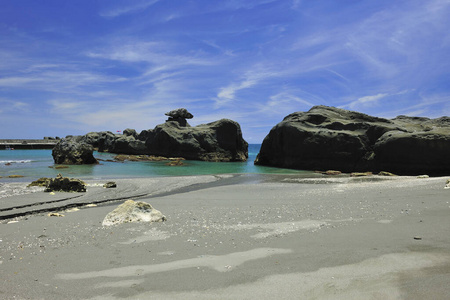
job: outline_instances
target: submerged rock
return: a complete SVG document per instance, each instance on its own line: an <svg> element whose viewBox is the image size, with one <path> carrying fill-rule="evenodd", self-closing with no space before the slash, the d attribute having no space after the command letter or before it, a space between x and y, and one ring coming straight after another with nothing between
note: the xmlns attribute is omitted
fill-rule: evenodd
<svg viewBox="0 0 450 300"><path fill-rule="evenodd" d="M86 192L86 184L82 181L81 180L72 178L64 177L60 174L58 174L56 178L52 179L48 182L47 189L46 187L45 192L56 192L54 191L61 192Z"/></svg>
<svg viewBox="0 0 450 300"><path fill-rule="evenodd" d="M135 222L161 222L166 221L166 217L159 211L155 209L149 204L145 202L139 201L128 200L120 205L114 210L106 215L102 223L103 226L107 226L116 225L124 223Z"/></svg>
<svg viewBox="0 0 450 300"><path fill-rule="evenodd" d="M406 175L415 174L445 175L450 169L450 156L446 155L450 147L450 118L446 117L434 119L400 116L391 120L371 116L357 112L326 106L315 106L307 112L295 112L285 117L283 121L276 125L265 138L255 164L279 167L309 170L326 169L333 169L348 173L369 171L376 172L383 170Z"/></svg>

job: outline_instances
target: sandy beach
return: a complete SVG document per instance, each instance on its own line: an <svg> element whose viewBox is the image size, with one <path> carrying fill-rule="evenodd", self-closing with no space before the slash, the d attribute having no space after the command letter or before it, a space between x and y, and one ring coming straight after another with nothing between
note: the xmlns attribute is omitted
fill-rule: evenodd
<svg viewBox="0 0 450 300"><path fill-rule="evenodd" d="M0 200L0 299L392 299L448 299L450 294L450 189L444 189L447 177L426 178L406 177L329 177L305 178L295 175L278 175L238 174L116 180L117 189L104 189L101 185L107 181L89 181L88 191L82 194L66 193L48 194L37 188L31 193L16 192ZM128 198L147 202L167 216L167 221L160 223L132 223L109 227L101 227L104 217ZM64 217L47 216L49 212L57 212Z"/></svg>

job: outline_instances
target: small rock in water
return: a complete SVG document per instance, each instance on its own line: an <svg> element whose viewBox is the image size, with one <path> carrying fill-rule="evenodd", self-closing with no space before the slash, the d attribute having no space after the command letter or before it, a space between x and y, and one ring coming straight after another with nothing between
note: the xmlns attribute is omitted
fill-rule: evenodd
<svg viewBox="0 0 450 300"><path fill-rule="evenodd" d="M420 175L418 176L417 177L417 178L424 179L425 178L429 178L429 175Z"/></svg>
<svg viewBox="0 0 450 300"><path fill-rule="evenodd" d="M328 170L324 172L323 173L323 174L328 175L339 175L343 172L335 170L334 170Z"/></svg>
<svg viewBox="0 0 450 300"><path fill-rule="evenodd" d="M351 177L360 177L373 175L372 172L353 172L352 174L351 172Z"/></svg>
<svg viewBox="0 0 450 300"><path fill-rule="evenodd" d="M120 205L106 216L102 223L103 226L108 226L132 222L161 222L166 220L166 217L159 211L155 209L149 204L145 202L139 201L128 200Z"/></svg>

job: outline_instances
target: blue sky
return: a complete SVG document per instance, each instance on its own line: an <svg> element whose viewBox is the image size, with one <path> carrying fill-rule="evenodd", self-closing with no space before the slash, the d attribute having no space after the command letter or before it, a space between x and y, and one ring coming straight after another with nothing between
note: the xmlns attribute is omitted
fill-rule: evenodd
<svg viewBox="0 0 450 300"><path fill-rule="evenodd" d="M437 117L450 114L450 0L378 0L374 1L326 0L219 0L82 0L72 1L50 0L3 0L0 9L0 114L1 138L40 138L44 136L61 136L107 130L113 131L131 128L138 130L149 129L165 121L164 112L184 106L194 115L191 126L226 118L240 122L246 141L259 144L271 128L289 113L309 110L312 106L321 104L355 110L381 117L394 117L400 114Z"/></svg>

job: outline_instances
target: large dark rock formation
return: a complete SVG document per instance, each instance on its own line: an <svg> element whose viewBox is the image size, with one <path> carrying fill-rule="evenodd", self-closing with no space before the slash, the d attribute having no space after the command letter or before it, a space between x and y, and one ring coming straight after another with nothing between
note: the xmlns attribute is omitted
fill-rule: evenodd
<svg viewBox="0 0 450 300"><path fill-rule="evenodd" d="M124 134L114 134L108 131L102 132L92 132L82 136L67 138L65 139L81 144L87 144L91 145L100 152L106 152L131 155L146 155L170 157L180 157L193 160L216 161L245 161L248 157L248 143L243 139L240 125L236 122L231 120L225 119L210 123L192 127L187 123L186 119L193 118L193 115L183 108L166 113L169 118L165 123L158 125L153 129L144 130L138 134L134 129L128 129L124 130Z"/></svg>
<svg viewBox="0 0 450 300"><path fill-rule="evenodd" d="M448 153L450 146L450 118L446 117L434 119L400 116L391 120L371 116L353 111L323 106L315 106L307 112L296 112L285 117L283 121L276 125L265 138L255 164L279 167L309 170L336 169L345 172L379 171L384 170L399 174L424 174L441 175L450 173L450 157Z"/></svg>
<svg viewBox="0 0 450 300"><path fill-rule="evenodd" d="M94 158L93 153L93 146L84 142L79 138L75 137L68 137L70 138L61 139L55 146L52 151L52 155L55 163L58 164L67 164L71 165L86 164L95 164L99 162Z"/></svg>
<svg viewBox="0 0 450 300"><path fill-rule="evenodd" d="M239 124L233 120L223 119L214 122L193 127L187 127L183 126L177 121L168 121L155 127L155 129L148 133L146 144L149 154L170 157L183 157L187 159L210 161L245 161L248 157L248 144L242 137L242 133Z"/></svg>

